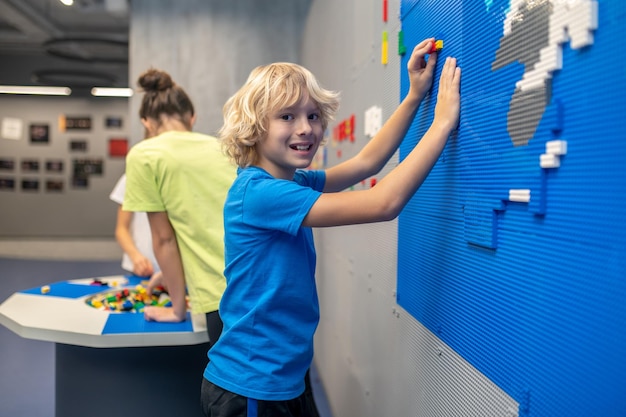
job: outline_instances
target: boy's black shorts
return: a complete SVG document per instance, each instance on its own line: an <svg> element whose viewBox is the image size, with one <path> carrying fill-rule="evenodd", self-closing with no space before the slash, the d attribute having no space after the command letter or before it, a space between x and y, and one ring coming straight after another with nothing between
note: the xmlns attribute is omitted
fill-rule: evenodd
<svg viewBox="0 0 626 417"><path fill-rule="evenodd" d="M201 399L202 409L206 417L319 417L313 398L312 391L307 389L304 393L295 399L283 401L270 401L256 400L238 395L223 389L203 378L201 393Z"/></svg>

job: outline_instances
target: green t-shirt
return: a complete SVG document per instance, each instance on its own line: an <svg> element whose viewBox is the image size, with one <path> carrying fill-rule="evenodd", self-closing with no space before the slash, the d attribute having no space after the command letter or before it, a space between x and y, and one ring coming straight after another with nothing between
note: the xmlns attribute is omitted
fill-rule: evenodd
<svg viewBox="0 0 626 417"><path fill-rule="evenodd" d="M236 176L236 168L222 152L217 138L193 132L171 131L142 141L131 148L126 158L126 171L127 183L123 206L125 211L166 212L175 232L181 256L192 312L205 313L217 310L225 287L224 268L224 248L223 207L227 193Z"/></svg>

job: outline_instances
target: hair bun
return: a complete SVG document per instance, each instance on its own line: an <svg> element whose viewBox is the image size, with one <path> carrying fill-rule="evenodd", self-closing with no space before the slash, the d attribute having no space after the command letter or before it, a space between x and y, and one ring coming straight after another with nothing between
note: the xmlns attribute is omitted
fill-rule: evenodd
<svg viewBox="0 0 626 417"><path fill-rule="evenodd" d="M139 77L138 81L138 85L146 92L154 91L153 92L163 91L173 87L174 83L170 75L166 72L159 70L151 68L145 72Z"/></svg>

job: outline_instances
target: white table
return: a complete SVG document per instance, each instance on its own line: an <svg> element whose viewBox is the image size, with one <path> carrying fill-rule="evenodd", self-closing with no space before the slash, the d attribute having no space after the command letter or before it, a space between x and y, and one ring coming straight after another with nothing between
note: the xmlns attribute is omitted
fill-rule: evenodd
<svg viewBox="0 0 626 417"><path fill-rule="evenodd" d="M87 304L86 300L96 294L125 288L134 289L142 278L118 275L57 282L41 288L33 288L15 293L0 305L0 323L22 337L55 343L56 377L56 415L60 417L88 416L97 417L151 415L170 415L201 416L199 402L202 373L207 362L208 338L204 315L190 315L183 323L160 323L144 321L143 314L99 310ZM106 283L110 286L93 285L94 281Z"/></svg>

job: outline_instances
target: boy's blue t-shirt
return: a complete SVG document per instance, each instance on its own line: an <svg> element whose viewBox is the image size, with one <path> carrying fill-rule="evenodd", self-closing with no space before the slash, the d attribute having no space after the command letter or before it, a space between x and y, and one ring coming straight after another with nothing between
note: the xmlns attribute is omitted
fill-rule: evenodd
<svg viewBox="0 0 626 417"><path fill-rule="evenodd" d="M326 179L324 171L297 171L293 181L276 179L257 166L240 170L228 194L224 209L225 235L225 273L227 286L222 298L219 311L224 324L222 335L209 352L210 361L203 374L206 379L228 391L250 398L273 401L294 399L304 391L304 376L313 358L313 336L319 321L319 306L315 281L316 256L311 228L301 227L301 223L322 192Z"/></svg>

